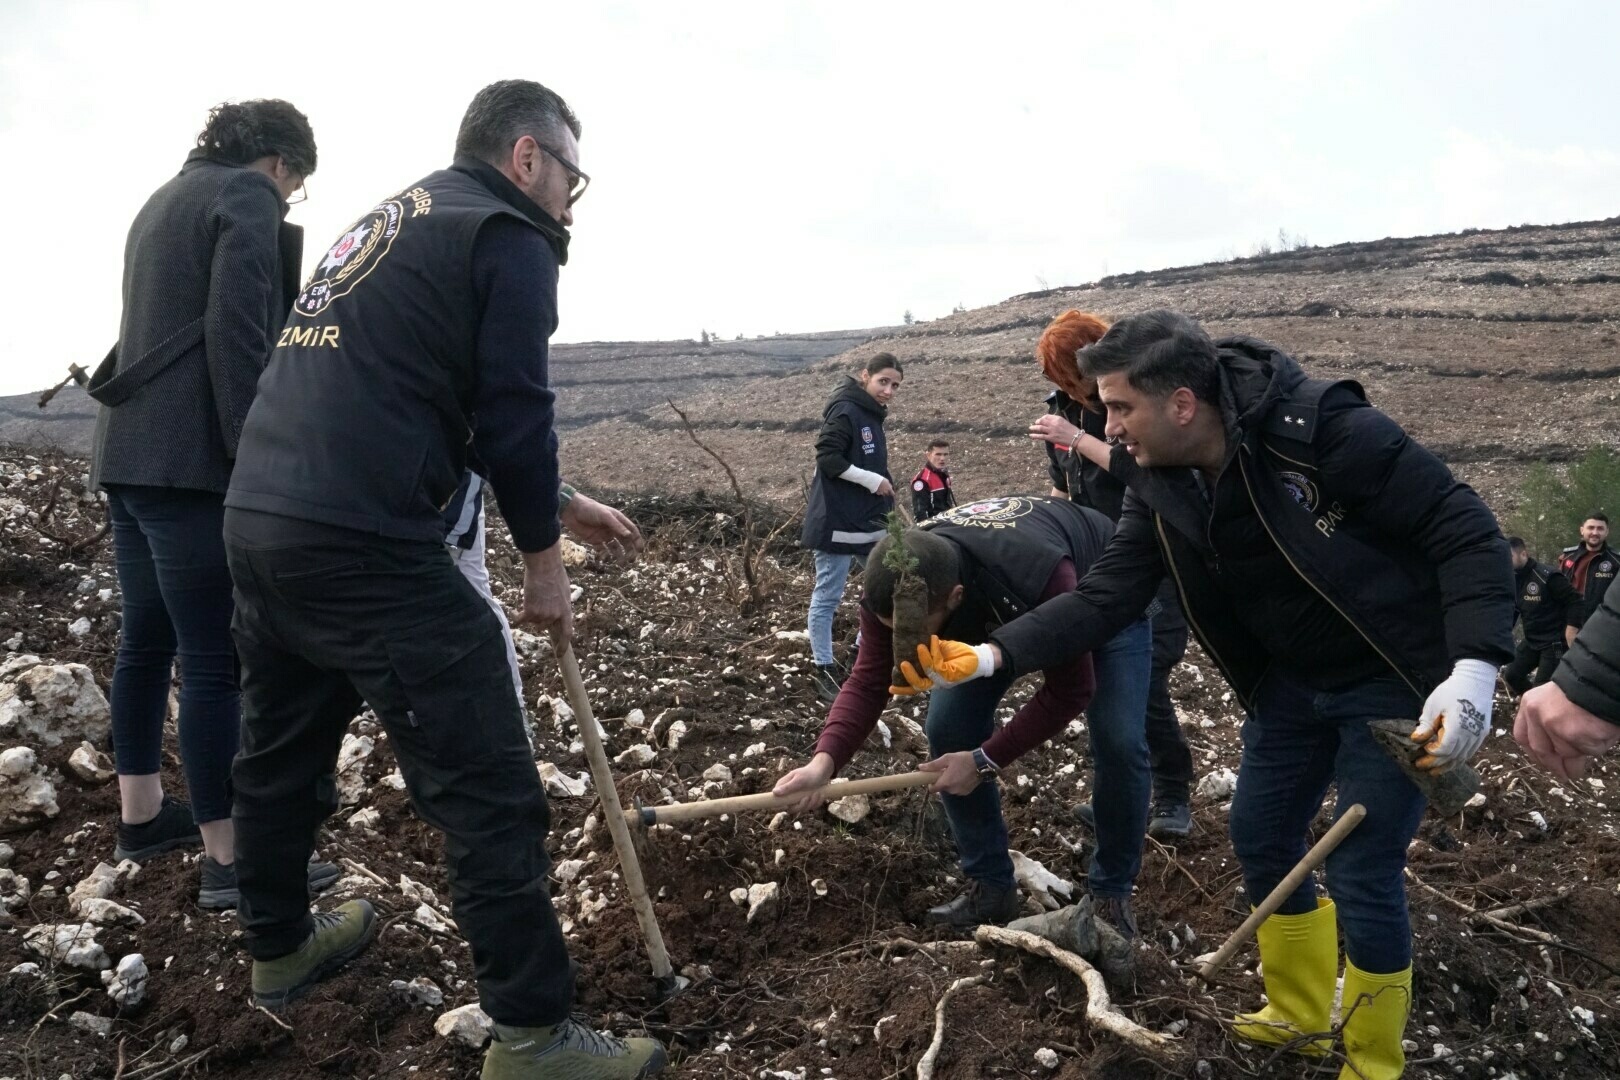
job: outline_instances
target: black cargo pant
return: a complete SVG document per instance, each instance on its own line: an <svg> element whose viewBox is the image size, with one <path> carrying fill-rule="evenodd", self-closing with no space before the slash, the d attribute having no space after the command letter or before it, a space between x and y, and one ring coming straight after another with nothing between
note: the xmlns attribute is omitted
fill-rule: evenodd
<svg viewBox="0 0 1620 1080"><path fill-rule="evenodd" d="M1550 679L1568 649L1562 642L1540 647L1521 640L1517 645L1514 659L1501 672L1503 680L1515 694L1522 695L1534 685L1540 685Z"/></svg>
<svg viewBox="0 0 1620 1080"><path fill-rule="evenodd" d="M233 772L239 914L249 952L260 960L292 952L312 931L305 871L317 827L338 805L333 777L340 741L363 701L373 707L387 734L417 816L444 834L454 918L470 946L483 1010L499 1023L521 1026L553 1024L566 1018L573 998L573 973L546 884L549 813L512 686L502 629L494 614L437 542L401 541L299 523L299 543L267 541L263 515L226 512L226 548L237 602L233 627L242 669L243 731Z"/></svg>
<svg viewBox="0 0 1620 1080"><path fill-rule="evenodd" d="M1167 582L1157 595L1162 608L1153 618L1153 648L1146 718L1146 734L1151 766L1154 801L1188 803L1193 777L1192 756L1176 714L1168 686L1169 673L1184 657L1188 639L1188 630L1173 585Z"/></svg>

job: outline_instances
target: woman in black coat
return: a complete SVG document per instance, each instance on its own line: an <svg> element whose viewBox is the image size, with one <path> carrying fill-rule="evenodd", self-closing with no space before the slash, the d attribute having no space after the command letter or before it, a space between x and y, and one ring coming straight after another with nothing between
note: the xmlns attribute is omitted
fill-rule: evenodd
<svg viewBox="0 0 1620 1080"><path fill-rule="evenodd" d="M824 408L823 421L816 442L816 468L809 495L800 546L813 550L816 571L807 624L815 667L813 675L819 695L830 704L841 685L832 650L832 624L852 562L865 556L884 533L884 517L895 506L883 425L889 404L903 379L903 368L893 355L881 352L869 358L858 375L844 377Z"/></svg>
<svg viewBox="0 0 1620 1080"><path fill-rule="evenodd" d="M236 906L229 777L241 723L236 658L231 636L232 588L222 541L223 501L238 440L258 379L296 294L301 258L301 230L284 222L287 207L316 166L316 145L307 117L283 100L261 100L216 106L180 172L149 197L130 229L126 245L119 340L90 382L89 392L100 403L91 480L106 493L112 522L123 618L111 697L113 741L123 810L114 856L139 861L173 848L201 843L206 848L200 903L207 908ZM178 718L180 752L191 805L164 796L160 776L163 726L176 656L182 677Z"/></svg>

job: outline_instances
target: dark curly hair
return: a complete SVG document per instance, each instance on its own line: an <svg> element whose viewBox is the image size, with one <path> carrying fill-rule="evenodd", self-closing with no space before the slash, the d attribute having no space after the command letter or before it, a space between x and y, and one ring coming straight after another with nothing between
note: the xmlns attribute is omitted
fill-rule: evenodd
<svg viewBox="0 0 1620 1080"><path fill-rule="evenodd" d="M211 108L203 131L198 135L197 146L205 151L208 159L232 165L244 165L270 154L280 155L291 171L306 178L315 172L317 152L312 129L307 117L288 102L277 99L257 99L235 103L223 103Z"/></svg>

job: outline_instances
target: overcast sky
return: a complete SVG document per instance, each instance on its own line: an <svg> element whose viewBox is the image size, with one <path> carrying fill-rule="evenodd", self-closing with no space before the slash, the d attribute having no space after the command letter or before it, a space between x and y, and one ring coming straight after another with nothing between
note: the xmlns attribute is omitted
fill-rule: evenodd
<svg viewBox="0 0 1620 1080"><path fill-rule="evenodd" d="M214 102L283 96L311 117L320 165L292 219L306 228L305 267L373 203L447 163L461 111L477 88L500 77L534 77L564 94L584 122L581 166L592 175L562 280L560 341L730 336L892 324L909 308L920 318L1116 272L1244 254L1282 228L1317 243L1620 214L1620 5L1483 3L926 3L391 3L270 4L0 0L0 394L53 383L70 360L93 366L117 336L122 248L129 222L149 193L176 172Z"/></svg>

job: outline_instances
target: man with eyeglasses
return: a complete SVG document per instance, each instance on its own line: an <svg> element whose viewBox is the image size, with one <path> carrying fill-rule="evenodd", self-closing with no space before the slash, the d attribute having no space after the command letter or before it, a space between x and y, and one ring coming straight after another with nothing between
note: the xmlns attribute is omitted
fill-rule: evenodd
<svg viewBox="0 0 1620 1080"><path fill-rule="evenodd" d="M536 83L509 79L477 93L460 124L454 164L408 186L361 217L321 257L278 341L245 427L226 505L225 540L238 603L234 631L242 666L243 736L233 774L240 907L256 1005L279 1010L363 951L375 933L375 912L363 899L311 915L303 874L316 829L338 803L332 777L341 737L364 701L385 728L417 815L444 834L454 918L471 949L482 1009L496 1022L481 1074L487 1080L628 1078L652 1075L666 1063L658 1042L601 1035L570 1019L574 973L546 887L548 813L513 686L501 622L446 552L443 514L469 468L489 484L524 562L522 622L550 633L559 651L572 637L568 578L560 556L563 527L596 541L589 500L563 498L547 369L548 341L557 324L556 283L586 175L578 168L580 123L559 95Z"/></svg>

